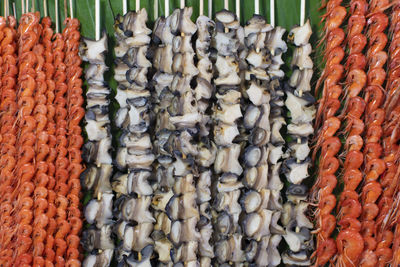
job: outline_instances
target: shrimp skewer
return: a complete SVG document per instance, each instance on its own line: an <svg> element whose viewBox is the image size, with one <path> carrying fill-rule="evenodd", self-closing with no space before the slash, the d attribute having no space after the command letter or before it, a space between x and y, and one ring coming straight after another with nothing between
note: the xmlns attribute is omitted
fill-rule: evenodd
<svg viewBox="0 0 400 267"><path fill-rule="evenodd" d="M344 56L344 43L346 39L344 31L340 27L347 13L346 9L340 5L341 1L330 0L327 4L327 11L325 26L327 39L322 39L320 44L326 41L326 51L324 57L327 61L326 66L317 84L315 95L318 98L318 89L322 85L322 91L317 110L314 128L319 129L316 133L316 137L315 146L312 158L315 159L320 148L318 176L316 182L311 190L311 199L318 204L315 213L317 230L315 232L317 235L316 250L311 257L314 258L314 266L323 266L329 262L333 264L337 250L337 244L331 236L336 227L336 220L335 216L331 214L336 206L336 199L333 192L337 184L336 172L338 171L339 165L338 154L341 148L341 142L337 136L341 123L338 117L337 113L340 107L340 98L343 92L341 82L345 73L344 67L341 63Z"/></svg>
<svg viewBox="0 0 400 267"><path fill-rule="evenodd" d="M79 28L79 21L75 18L66 18L65 22L66 26L62 34L64 38L65 42L64 50L65 54L64 63L67 69L66 76L66 81L68 89L66 97L67 99L67 107L68 115L67 119L68 145L68 151L69 165L68 169L69 175L68 183L69 191L67 198L70 199L68 209L75 208L80 208L79 203L79 199L81 195L81 187L79 178L83 170L81 152L83 141L81 134L79 125L85 113L82 107L83 102L82 89L82 81L80 77L82 73L81 60L78 54L80 37ZM69 212L67 218L68 221L74 229L66 234L67 245L66 262L67 265L72 262L79 261L80 252L78 251L80 238L79 238L82 222L80 217L75 217L74 214ZM73 240L73 243L67 240Z"/></svg>
<svg viewBox="0 0 400 267"><path fill-rule="evenodd" d="M0 121L1 125L0 132L0 156L1 165L0 170L0 190L1 194L0 201L1 205L0 224L0 264L5 265L12 263L12 250L6 246L11 243L13 225L15 224L15 219L13 215L13 205L12 186L15 182L13 171L17 163L17 151L15 147L17 136L17 128L14 123L17 117L17 111L16 82L18 70L16 66L17 58L16 51L17 47L16 30L15 31L16 21L12 16L7 19L0 17L0 25L1 51L0 58L1 66L0 68L1 86L0 94L2 105L0 105Z"/></svg>

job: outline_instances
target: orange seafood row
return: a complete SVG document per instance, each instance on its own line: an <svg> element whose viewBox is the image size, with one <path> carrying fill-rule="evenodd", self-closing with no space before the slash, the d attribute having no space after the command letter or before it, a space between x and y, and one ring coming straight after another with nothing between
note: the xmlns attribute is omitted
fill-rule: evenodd
<svg viewBox="0 0 400 267"><path fill-rule="evenodd" d="M367 38L364 34L364 28L366 24L366 14L368 7L368 3L364 0L352 0L350 3L350 16L348 20L346 38L347 46L349 53L345 67L345 75L346 75L343 101L344 105L341 116L345 121L344 136L346 140L344 152L345 160L343 166L343 174L344 189L340 196L340 200L337 208L338 212L337 217L339 221L339 231L336 241L338 252L336 263L340 266L346 266L357 265L364 248L364 241L360 232L361 226L360 217L362 210L358 192L356 191L362 179L361 169L364 161L364 157L362 152L363 142L362 136L365 130L365 126L362 117L364 113L366 105L364 99L359 96L363 92L367 82L367 76L364 70L366 58L362 53L367 42Z"/></svg>
<svg viewBox="0 0 400 267"><path fill-rule="evenodd" d="M325 55L326 65L325 69L317 83L316 92L318 98L318 88L323 85L322 94L316 116L315 128L318 129L322 122L322 127L317 133L316 147L313 154L314 159L320 148L318 177L316 183L312 189L312 196L314 200L318 205L316 216L317 240L316 251L313 256L315 259L315 266L323 266L330 261L332 264L337 251L336 243L332 236L336 226L336 219L332 212L336 205L336 196L332 193L337 184L337 178L336 173L339 167L339 163L338 154L341 148L341 142L337 136L337 132L341 126L341 122L337 115L340 105L339 97L342 95L343 90L340 82L343 76L344 68L341 62L344 56L343 44L345 37L344 31L340 27L344 20L347 14L346 9L340 5L340 1L330 1L326 4L327 14L324 19L326 20L324 28L325 35L321 42L325 42Z"/></svg>
<svg viewBox="0 0 400 267"><path fill-rule="evenodd" d="M0 266L12 260L13 251L9 247L12 237L12 229L14 225L13 220L13 187L16 182L13 171L16 165L17 159L17 151L15 147L17 134L17 128L15 124L17 108L16 85L16 79L18 71L17 67L17 60L16 51L17 47L16 38L17 37L15 28L16 22L12 16L7 19L0 17L0 75L1 79L0 84L1 91L0 92L1 101L0 110L0 154L0 190L1 194L0 199L1 202L0 207L1 212L0 217L0 240L3 240L0 244Z"/></svg>
<svg viewBox="0 0 400 267"><path fill-rule="evenodd" d="M0 70L1 83L0 128L1 132L0 145L0 159L2 163L0 169L1 194L0 235L0 266L80 266L79 237L82 225L81 214L79 207L81 163L81 148L83 141L79 124L84 115L82 91L80 60L78 50L80 36L78 31L79 21L67 20L67 27L62 34L53 34L50 18L43 18L40 24L40 13L29 13L22 15L18 30L15 31L15 19L9 17L8 24L0 17Z"/></svg>
<svg viewBox="0 0 400 267"><path fill-rule="evenodd" d="M383 125L383 152L386 169L385 173L381 176L380 180L383 190L379 205L380 208L377 221L378 241L377 247L387 259L391 266L400 266L400 246L399 205L400 201L399 186L400 178L399 180L400 169L399 165L400 151L398 148L398 143L400 139L400 105L399 101L400 93L399 87L400 83L400 3L398 1L393 3L390 21L389 35L391 38L390 44L388 48L389 58L387 69L388 69L388 75L386 83L386 100L384 106L386 119Z"/></svg>
<svg viewBox="0 0 400 267"><path fill-rule="evenodd" d="M63 32L65 43L64 49L65 53L65 57L64 62L67 69L66 73L67 87L67 107L68 117L67 121L68 141L68 156L70 164L68 169L69 173L68 185L69 189L68 199L69 199L67 219L71 227L70 231L66 238L67 243L66 260L67 266L80 266L80 255L79 251L80 237L79 237L82 226L80 207L81 186L79 177L83 170L81 153L81 149L84 141L81 132L80 123L84 116L85 112L82 106L84 101L83 96L82 83L81 74L82 76L81 60L78 54L79 50L80 35L79 30L80 22L76 19L67 18L65 21L66 27Z"/></svg>
<svg viewBox="0 0 400 267"><path fill-rule="evenodd" d="M364 239L364 250L359 261L361 266L376 266L379 262L379 266L384 266L390 259L385 251L381 246L377 246L377 232L376 225L380 218L377 218L380 203L379 198L382 192L383 186L378 180L385 170L385 163L382 158L382 147L381 143L382 131L382 123L384 122L385 112L382 106L385 94L383 87L386 77L386 72L384 66L387 60L387 54L384 50L388 41L386 33L384 32L388 24L388 18L383 12L381 5L389 1L370 1L369 6L369 11L367 23L368 27L366 33L368 37L368 48L366 51L366 59L369 67L367 73L367 85L364 96L365 104L364 123L367 130L364 139L365 143L364 150L364 177L362 189L360 189L362 205L362 227L361 231Z"/></svg>

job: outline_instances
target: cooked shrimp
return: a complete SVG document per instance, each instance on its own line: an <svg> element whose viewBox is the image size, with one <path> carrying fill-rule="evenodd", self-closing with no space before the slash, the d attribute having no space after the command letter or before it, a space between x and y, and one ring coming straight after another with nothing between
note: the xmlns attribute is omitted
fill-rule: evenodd
<svg viewBox="0 0 400 267"><path fill-rule="evenodd" d="M364 248L363 243L363 238L358 232L350 230L344 230L339 232L336 240L337 248L339 255L337 262L338 266L357 266L359 258Z"/></svg>

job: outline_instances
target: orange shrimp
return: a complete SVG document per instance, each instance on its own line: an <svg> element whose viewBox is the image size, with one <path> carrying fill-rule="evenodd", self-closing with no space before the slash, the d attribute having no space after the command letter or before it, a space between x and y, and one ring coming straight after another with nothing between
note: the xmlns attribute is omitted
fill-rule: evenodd
<svg viewBox="0 0 400 267"><path fill-rule="evenodd" d="M359 169L363 163L363 156L362 152L354 150L347 152L347 154L346 159L344 163L344 168L347 169Z"/></svg>
<svg viewBox="0 0 400 267"><path fill-rule="evenodd" d="M339 64L343 60L345 53L342 47L338 46L329 51L327 57L326 61L325 68L330 68L328 67L334 65Z"/></svg>
<svg viewBox="0 0 400 267"><path fill-rule="evenodd" d="M384 98L384 93L381 87L377 85L369 85L365 90L365 101L367 104L367 113L373 112L374 111L378 109L382 103Z"/></svg>
<svg viewBox="0 0 400 267"><path fill-rule="evenodd" d="M379 212L379 209L377 205L373 203L368 203L363 205L362 218L365 221L371 221L375 219Z"/></svg>
<svg viewBox="0 0 400 267"><path fill-rule="evenodd" d="M350 99L348 103L346 112L347 111L348 112L347 116L351 116L356 118L360 118L363 114L366 106L366 104L363 98L357 96L350 98Z"/></svg>
<svg viewBox="0 0 400 267"><path fill-rule="evenodd" d="M56 259L58 255L59 256L62 257L66 251L67 247L66 241L62 239L58 238L58 240L56 237L55 241L56 251Z"/></svg>
<svg viewBox="0 0 400 267"><path fill-rule="evenodd" d="M363 242L363 237L357 232L349 229L347 230L340 231L338 235L336 240L337 248L339 255L337 262L337 266L357 266L359 257L363 251L364 247Z"/></svg>
<svg viewBox="0 0 400 267"><path fill-rule="evenodd" d="M346 124L345 132L348 132L348 136L357 135L361 135L364 131L364 123L362 119L352 117L348 117L347 120L347 126Z"/></svg>
<svg viewBox="0 0 400 267"><path fill-rule="evenodd" d="M368 83L369 85L373 85L382 86L386 78L386 74L385 70L381 68L376 68L378 69L370 69L368 72Z"/></svg>
<svg viewBox="0 0 400 267"><path fill-rule="evenodd" d="M364 15L362 13L361 15L357 14L352 14L348 20L348 34L347 32L348 39L358 34L361 34L366 24L366 20Z"/></svg>
<svg viewBox="0 0 400 267"><path fill-rule="evenodd" d="M361 228L361 224L357 219L349 217L344 217L346 218L342 218L338 223L338 225L342 227L341 231L346 230L350 230L358 232L360 232Z"/></svg>
<svg viewBox="0 0 400 267"><path fill-rule="evenodd" d="M335 175L331 174L326 174L328 175L323 175L320 179L319 187L320 187L319 193L319 198L322 198L323 196L332 194L333 191L337 184L337 180Z"/></svg>
<svg viewBox="0 0 400 267"><path fill-rule="evenodd" d="M332 50L332 49L341 45L345 38L345 34L342 28L336 28L329 31L329 32L326 39L326 49L324 49L328 52Z"/></svg>
<svg viewBox="0 0 400 267"><path fill-rule="evenodd" d="M354 97L358 96L358 95L365 86L367 81L367 76L363 70L359 69L353 69L349 71L349 72L346 79L346 82L348 85L346 93L349 97Z"/></svg>
<svg viewBox="0 0 400 267"><path fill-rule="evenodd" d="M75 234L71 234L69 235L68 235L66 239L68 247L73 248L79 248L80 244L80 240L79 236L78 236Z"/></svg>
<svg viewBox="0 0 400 267"><path fill-rule="evenodd" d="M365 35L361 34L357 34L350 38L350 39L348 43L349 50L349 54L362 53L367 43L367 38Z"/></svg>
<svg viewBox="0 0 400 267"><path fill-rule="evenodd" d="M325 119L328 118L335 116L340 107L340 102L338 99L330 98L326 101L326 102L324 106L325 111L324 116Z"/></svg>
<svg viewBox="0 0 400 267"><path fill-rule="evenodd" d="M387 35L383 32L380 32L373 36L371 36L371 38L369 41L369 47L367 53L367 58L370 58L371 56L384 50L387 44L388 40L388 39Z"/></svg>
<svg viewBox="0 0 400 267"><path fill-rule="evenodd" d="M357 135L351 135L353 136L349 136L346 140L346 146L345 144L346 151L354 151L352 150L360 151L363 146L363 140L361 136Z"/></svg>
<svg viewBox="0 0 400 267"><path fill-rule="evenodd" d="M378 182L374 181L371 181L364 185L362 190L362 194L361 198L363 203L375 203L379 197L382 191L382 187L381 186Z"/></svg>
<svg viewBox="0 0 400 267"><path fill-rule="evenodd" d="M380 13L375 13L370 16L367 22L368 26L368 30L367 35L369 37L375 36L377 34L381 32L384 32L388 25L389 21L388 17L383 13L378 12Z"/></svg>
<svg viewBox="0 0 400 267"><path fill-rule="evenodd" d="M366 138L366 142L377 143L381 139L383 132L382 127L378 125L372 125L367 129Z"/></svg>
<svg viewBox="0 0 400 267"><path fill-rule="evenodd" d="M336 218L332 214L328 214L328 215L321 218L321 222L320 225L319 230L317 230L319 237L320 238L321 238L324 240L328 239L329 237L335 229L336 227Z"/></svg>
<svg viewBox="0 0 400 267"><path fill-rule="evenodd" d="M378 266L387 266L388 263L392 260L393 254L392 249L385 247L386 248L382 248L376 249L375 253L378 258Z"/></svg>
<svg viewBox="0 0 400 267"><path fill-rule="evenodd" d="M331 212L334 208L336 204L336 198L335 196L331 194L332 195L328 195L321 198L319 205L319 215L322 217L326 216L331 213Z"/></svg>
<svg viewBox="0 0 400 267"><path fill-rule="evenodd" d="M365 67L367 63L367 61L364 55L360 53L356 53L354 54L350 54L347 59L346 64L346 69L350 70L355 69L365 69Z"/></svg>
<svg viewBox="0 0 400 267"><path fill-rule="evenodd" d="M326 22L324 26L324 29L326 32L327 33L332 30L339 27L343 22L346 16L347 12L345 7L339 6L335 6L328 15L327 18Z"/></svg>
<svg viewBox="0 0 400 267"><path fill-rule="evenodd" d="M350 13L353 14L365 15L367 13L368 9L368 3L364 0L352 0L350 3Z"/></svg>
<svg viewBox="0 0 400 267"><path fill-rule="evenodd" d="M382 175L386 168L385 161L379 158L375 158L368 161L367 161L365 169L366 173L365 181L368 182L372 181L376 181L379 177L381 175Z"/></svg>
<svg viewBox="0 0 400 267"><path fill-rule="evenodd" d="M369 1L369 7L370 13L373 13L382 12L391 6L389 0L373 0Z"/></svg>
<svg viewBox="0 0 400 267"><path fill-rule="evenodd" d="M361 205L359 201L354 199L345 199L341 204L339 214L339 218L351 217L352 218L358 218L361 214L362 210Z"/></svg>
<svg viewBox="0 0 400 267"><path fill-rule="evenodd" d="M331 262L333 258L337 251L336 243L335 242L332 238L329 238L324 240L318 239L317 244L316 257L316 261L314 265L315 266L325 266L326 263Z"/></svg>
<svg viewBox="0 0 400 267"><path fill-rule="evenodd" d="M339 166L339 160L335 157L329 157L322 160L324 161L320 163L321 167L320 168L320 172L322 175L326 175L333 174L338 170Z"/></svg>

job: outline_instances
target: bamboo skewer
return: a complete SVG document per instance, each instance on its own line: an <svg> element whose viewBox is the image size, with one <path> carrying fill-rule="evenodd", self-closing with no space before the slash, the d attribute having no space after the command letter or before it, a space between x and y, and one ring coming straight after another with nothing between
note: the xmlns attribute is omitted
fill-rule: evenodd
<svg viewBox="0 0 400 267"><path fill-rule="evenodd" d="M55 0L55 19L56 29L56 33L60 32L59 31L59 22L58 7L58 0Z"/></svg>
<svg viewBox="0 0 400 267"><path fill-rule="evenodd" d="M208 0L208 17L211 18L212 18L212 0Z"/></svg>
<svg viewBox="0 0 400 267"><path fill-rule="evenodd" d="M72 0L69 0L70 10L70 17L73 18L74 18L73 7L73 5Z"/></svg>
<svg viewBox="0 0 400 267"><path fill-rule="evenodd" d="M165 9L164 14L165 12L165 17L168 17L169 15L169 1L165 1Z"/></svg>
<svg viewBox="0 0 400 267"><path fill-rule="evenodd" d="M180 7L182 10L185 6L185 0L180 0Z"/></svg>
<svg viewBox="0 0 400 267"><path fill-rule="evenodd" d="M224 9L229 10L229 1L228 0L224 0Z"/></svg>
<svg viewBox="0 0 400 267"><path fill-rule="evenodd" d="M275 0L270 0L270 23L272 27L275 27Z"/></svg>
<svg viewBox="0 0 400 267"><path fill-rule="evenodd" d="M306 5L305 0L301 0L301 6L300 21L300 26L303 26L305 22L305 7Z"/></svg>
<svg viewBox="0 0 400 267"><path fill-rule="evenodd" d="M47 0L43 0L44 15L46 18L48 16L47 5Z"/></svg>
<svg viewBox="0 0 400 267"><path fill-rule="evenodd" d="M137 13L140 9L140 0L136 0L135 12L136 11Z"/></svg>
<svg viewBox="0 0 400 267"><path fill-rule="evenodd" d="M154 0L154 19L155 21L158 17L158 0Z"/></svg>
<svg viewBox="0 0 400 267"><path fill-rule="evenodd" d="M255 8L255 12L253 13L257 14L260 14L259 4L259 0L255 0L254 4Z"/></svg>
<svg viewBox="0 0 400 267"><path fill-rule="evenodd" d="M125 15L127 12L128 8L127 4L127 0L122 0L123 11L123 15Z"/></svg>
<svg viewBox="0 0 400 267"><path fill-rule="evenodd" d="M236 0L235 3L236 13L239 23L240 21L240 0Z"/></svg>
<svg viewBox="0 0 400 267"><path fill-rule="evenodd" d="M204 0L200 0L199 7L199 14L200 16L204 15Z"/></svg>
<svg viewBox="0 0 400 267"><path fill-rule="evenodd" d="M100 38L100 0L96 0L95 3L95 32L96 40L97 42Z"/></svg>

